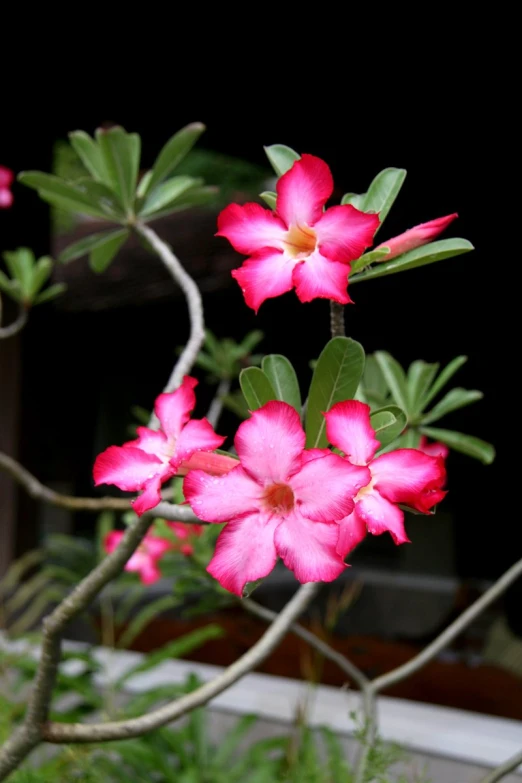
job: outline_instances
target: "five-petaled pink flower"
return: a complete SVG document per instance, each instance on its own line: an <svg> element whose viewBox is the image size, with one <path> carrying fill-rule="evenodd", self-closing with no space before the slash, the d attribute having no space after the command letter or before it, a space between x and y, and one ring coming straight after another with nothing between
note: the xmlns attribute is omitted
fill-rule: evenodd
<svg viewBox="0 0 522 783"><path fill-rule="evenodd" d="M11 186L14 179L14 174L12 170L0 164L0 209L12 207L13 199L13 195L11 191Z"/></svg>
<svg viewBox="0 0 522 783"><path fill-rule="evenodd" d="M345 304L351 301L347 292L348 277L351 261L358 258L371 243L379 222L378 214L366 214L349 205L335 206L324 211L324 207L333 190L333 179L329 168L325 162L315 156L304 154L276 183L277 196L276 209L273 213L256 203L230 204L218 217L218 236L226 237L237 251L249 256L241 268L231 272L243 290L246 303L256 311L265 299L281 295L295 287L298 298L304 303L317 298L326 298Z"/></svg>
<svg viewBox="0 0 522 783"><path fill-rule="evenodd" d="M449 215L418 225L397 236L390 239L378 245L375 249L389 248L390 252L380 260L383 262L388 261L406 252L417 248L435 239L458 216L457 212Z"/></svg>
<svg viewBox="0 0 522 783"><path fill-rule="evenodd" d="M429 443L426 436L422 436L418 448L421 452L434 457L441 457L445 460L448 456L450 451L447 445L443 443L439 442L433 442Z"/></svg>
<svg viewBox="0 0 522 783"><path fill-rule="evenodd" d="M161 573L158 566L158 562L164 555L168 551L174 548L169 540L155 536L149 533L144 538L138 548L130 558L125 566L125 570L131 572L137 572L142 583L146 585L152 584L161 578ZM110 554L118 547L124 534L124 531L111 531L105 538L104 545L105 551Z"/></svg>
<svg viewBox="0 0 522 783"><path fill-rule="evenodd" d="M428 513L447 493L442 489L446 476L443 458L429 456L416 449L398 449L373 458L380 445L370 424L370 407L362 402L352 400L336 404L325 414L327 435L330 442L344 453L347 460L356 465L368 465L371 480L356 494L354 511L340 521L340 532L337 549L338 553L344 557L364 539L367 530L375 536L389 530L396 545L408 541L404 526L404 514L397 504L403 504L423 513Z"/></svg>
<svg viewBox="0 0 522 783"><path fill-rule="evenodd" d="M208 571L230 592L241 595L245 584L267 576L273 568L279 555L300 582L333 581L344 569L345 565L337 550L339 531L338 521L353 511L355 494L371 480L368 468L356 466L325 449L304 450L305 436L297 411L285 402L271 401L253 413L250 419L240 424L235 439L235 446L241 463L225 475L216 478L200 470L191 471L184 480L184 493L197 516L209 522L228 523L221 532Z"/></svg>
<svg viewBox="0 0 522 783"><path fill-rule="evenodd" d="M225 438L216 434L207 419L189 420L196 401L193 389L198 384L196 379L185 376L180 387L172 393L161 394L156 400L155 411L162 427L158 432L145 427L137 427L138 439L126 443L122 446L111 446L97 457L93 471L96 486L103 484L113 484L125 491L144 491L132 504L138 516L155 507L161 501L160 486L183 468L196 452L214 450L222 445Z"/></svg>

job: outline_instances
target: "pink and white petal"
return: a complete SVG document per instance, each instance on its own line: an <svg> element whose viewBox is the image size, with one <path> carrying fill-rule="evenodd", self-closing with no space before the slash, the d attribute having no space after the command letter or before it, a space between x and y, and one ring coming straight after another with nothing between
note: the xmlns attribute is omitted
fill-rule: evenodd
<svg viewBox="0 0 522 783"><path fill-rule="evenodd" d="M187 460L197 451L213 451L221 446L225 442L225 437L216 434L212 426L208 420L205 418L200 420L191 419L185 425L176 441L174 453L171 458L170 462L173 467L177 467L182 461Z"/></svg>
<svg viewBox="0 0 522 783"><path fill-rule="evenodd" d="M308 520L296 510L284 519L275 531L275 544L277 552L287 567L293 571L298 581L302 583L319 581L330 582L337 578L346 567L336 550L339 533L339 527L337 523L326 523Z"/></svg>
<svg viewBox="0 0 522 783"><path fill-rule="evenodd" d="M161 579L161 573L155 561L151 559L145 561L139 571L140 579L143 585L149 585L153 584Z"/></svg>
<svg viewBox="0 0 522 783"><path fill-rule="evenodd" d="M319 249L322 255L334 261L348 263L360 257L366 249L373 244L373 237L380 223L378 214L368 214L357 209L351 205L343 205L329 208L320 218L314 227L317 236Z"/></svg>
<svg viewBox="0 0 522 783"><path fill-rule="evenodd" d="M7 188L0 188L0 208L8 208L12 206L14 199L12 192Z"/></svg>
<svg viewBox="0 0 522 783"><path fill-rule="evenodd" d="M437 457L441 457L445 459L449 456L450 449L444 444L440 442L433 442L429 443L426 436L422 436L418 448L420 451L430 456Z"/></svg>
<svg viewBox="0 0 522 783"><path fill-rule="evenodd" d="M139 516L158 505L161 500L161 494L160 490L162 482L170 476L159 473L148 481L146 482L143 493L130 503L138 516Z"/></svg>
<svg viewBox="0 0 522 783"><path fill-rule="evenodd" d="M347 293L348 277L350 270L348 265L329 260L316 250L303 261L299 261L295 267L292 275L297 295L301 302L309 302L317 298L324 298L333 300L341 304L347 304L352 301Z"/></svg>
<svg viewBox="0 0 522 783"><path fill-rule="evenodd" d="M380 444L370 423L370 405L354 400L348 400L334 405L329 411L324 414L326 421L326 431L329 442L342 451L351 462L356 465L367 465L372 459Z"/></svg>
<svg viewBox="0 0 522 783"><path fill-rule="evenodd" d="M160 431L155 431L143 426L137 427L138 438L123 445L126 447L133 447L138 448L147 453L156 455L161 458L166 452L168 444L168 440L165 434Z"/></svg>
<svg viewBox="0 0 522 783"><path fill-rule="evenodd" d="M124 535L124 531L119 531L113 530L108 533L105 537L104 542L104 548L107 554L111 554L119 545Z"/></svg>
<svg viewBox="0 0 522 783"><path fill-rule="evenodd" d="M218 477L210 475L200 470L191 471L184 479L183 489L185 497L196 515L207 522L220 523L242 515L254 513L259 509L263 488L239 465L238 467L226 474Z"/></svg>
<svg viewBox="0 0 522 783"><path fill-rule="evenodd" d="M443 457L430 457L416 449L399 449L380 456L373 460L370 466L375 487L382 495L393 503L401 503L406 504L424 513L441 500L445 494L442 489L445 482L446 474Z"/></svg>
<svg viewBox="0 0 522 783"><path fill-rule="evenodd" d="M237 281L243 292L246 304L257 312L262 303L267 299L279 296L291 290L294 284L292 274L297 261L281 251L268 249L257 253L245 261L239 269L233 270L231 274Z"/></svg>
<svg viewBox="0 0 522 783"><path fill-rule="evenodd" d="M184 524L180 522L167 522L168 526L176 537L183 540L189 537L190 528L193 526L191 525Z"/></svg>
<svg viewBox="0 0 522 783"><path fill-rule="evenodd" d="M363 541L367 533L367 528L366 523L362 517L357 513L357 508L359 504L356 505L353 513L343 519L339 523L339 536L337 546L337 552L343 559Z"/></svg>
<svg viewBox="0 0 522 783"><path fill-rule="evenodd" d="M145 483L161 469L162 465L161 460L153 454L149 454L137 448L129 446L122 447L112 446L97 456L93 469L93 475L96 486L103 484L112 484L125 491L135 491L141 489Z"/></svg>
<svg viewBox="0 0 522 783"><path fill-rule="evenodd" d="M183 427L189 419L196 402L196 398L193 389L199 383L196 379L189 376L184 376L182 383L174 392L160 394L156 400L154 409L163 430L168 438L177 438Z"/></svg>
<svg viewBox="0 0 522 783"><path fill-rule="evenodd" d="M251 418L240 425L235 437L235 446L243 467L249 474L262 483L270 481L276 483L285 482L301 467L305 438L299 415L293 407L282 401L271 401L252 413Z"/></svg>
<svg viewBox="0 0 522 783"><path fill-rule="evenodd" d="M282 218L288 226L305 224L312 227L323 213L323 208L333 191L333 180L331 172L327 164L319 158L305 153L300 159L294 163L290 170L280 177L276 185L277 195L276 211Z"/></svg>
<svg viewBox="0 0 522 783"><path fill-rule="evenodd" d="M144 548L149 556L154 559L159 559L168 551L172 549L173 545L171 541L157 536L147 535L142 543L143 548Z"/></svg>
<svg viewBox="0 0 522 783"><path fill-rule="evenodd" d="M178 466L177 475L182 476L186 475L191 470L203 470L214 475L223 475L239 465L239 459L226 455L207 452L195 452L189 459L185 460Z"/></svg>
<svg viewBox="0 0 522 783"><path fill-rule="evenodd" d="M287 229L280 217L256 203L248 203L243 205L231 204L222 211L218 218L218 231L216 236L226 237L238 252L249 255L265 248L283 249L283 242Z"/></svg>
<svg viewBox="0 0 522 783"><path fill-rule="evenodd" d="M310 449L307 449L303 452L302 457L302 463L303 465L311 461L313 461L322 457L331 455L333 453L327 448L322 449L318 448L314 448Z"/></svg>
<svg viewBox="0 0 522 783"><path fill-rule="evenodd" d="M316 521L330 522L339 520L351 513L354 507L354 498L361 488L365 487L371 479L369 468L356 466L335 454L330 453L326 456L309 461L288 481L292 488L297 506L303 516Z"/></svg>
<svg viewBox="0 0 522 783"><path fill-rule="evenodd" d="M280 520L273 515L260 513L247 516L230 521L221 532L218 538L214 555L206 569L224 588L241 597L245 583L255 581L266 576L272 571L277 559L277 555L274 542L274 532Z"/></svg>
<svg viewBox="0 0 522 783"><path fill-rule="evenodd" d="M404 526L404 514L400 508L388 500L375 490L373 490L362 497L356 504L356 513L360 520L364 521L370 533L374 535L378 535L388 531L396 544L401 544L409 541Z"/></svg>
<svg viewBox="0 0 522 783"><path fill-rule="evenodd" d="M0 189L5 189L9 188L12 184L14 180L14 172L10 169L5 166L0 165Z"/></svg>

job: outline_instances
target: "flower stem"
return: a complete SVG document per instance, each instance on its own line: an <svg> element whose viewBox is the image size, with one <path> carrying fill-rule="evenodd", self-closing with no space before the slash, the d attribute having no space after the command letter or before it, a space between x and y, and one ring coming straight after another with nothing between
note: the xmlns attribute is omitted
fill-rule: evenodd
<svg viewBox="0 0 522 783"><path fill-rule="evenodd" d="M330 301L330 317L331 337L345 336L344 307L345 306L333 301Z"/></svg>

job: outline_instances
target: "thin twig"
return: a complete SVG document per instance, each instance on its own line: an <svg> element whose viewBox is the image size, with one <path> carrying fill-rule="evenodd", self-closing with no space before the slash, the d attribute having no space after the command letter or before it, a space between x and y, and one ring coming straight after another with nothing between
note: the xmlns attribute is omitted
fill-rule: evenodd
<svg viewBox="0 0 522 783"><path fill-rule="evenodd" d="M19 313L16 319L9 326L1 327L0 325L0 339L6 339L15 335L21 331L27 323L28 317L26 308L20 305ZM1 314L1 307L0 312Z"/></svg>
<svg viewBox="0 0 522 783"><path fill-rule="evenodd" d="M344 306L331 300L330 303L330 315L331 337L333 338L339 336L345 336Z"/></svg>
<svg viewBox="0 0 522 783"><path fill-rule="evenodd" d="M230 379L222 379L219 384L214 397L208 410L206 417L215 429L216 428L223 409L224 399L229 393L230 389Z"/></svg>
<svg viewBox="0 0 522 783"><path fill-rule="evenodd" d="M150 227L138 222L134 226L136 232L146 240L162 261L174 280L178 283L186 298L189 313L190 325L190 336L173 370L163 392L173 392L181 383L185 374L189 373L195 361L205 337L204 319L201 295L198 287L194 281L187 273L171 249ZM154 413L149 422L149 427L156 428L159 423Z"/></svg>
<svg viewBox="0 0 522 783"><path fill-rule="evenodd" d="M95 724L72 724L51 722L46 725L43 732L44 740L55 743L78 743L108 741L137 737L172 722L188 712L203 705L228 688L264 661L285 635L292 624L305 609L318 592L321 584L309 583L301 586L258 642L230 666L214 679L171 703L142 716L127 720Z"/></svg>
<svg viewBox="0 0 522 783"><path fill-rule="evenodd" d="M502 764L493 770L482 779L480 783L496 783L502 780L506 775L515 770L522 764L522 751L520 751Z"/></svg>

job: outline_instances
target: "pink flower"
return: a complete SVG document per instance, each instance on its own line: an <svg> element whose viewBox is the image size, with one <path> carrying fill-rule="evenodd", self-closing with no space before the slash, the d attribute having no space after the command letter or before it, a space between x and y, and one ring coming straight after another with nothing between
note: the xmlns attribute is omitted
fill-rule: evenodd
<svg viewBox="0 0 522 783"><path fill-rule="evenodd" d="M428 440L426 436L422 436L418 448L421 452L434 457L442 457L444 460L448 457L450 449L444 444L440 442L436 442L428 443Z"/></svg>
<svg viewBox="0 0 522 783"><path fill-rule="evenodd" d="M11 186L14 179L14 172L5 166L0 165L0 209L8 208L12 206L13 200L13 195L11 191Z"/></svg>
<svg viewBox="0 0 522 783"><path fill-rule="evenodd" d="M196 452L213 450L220 447L226 438L216 434L207 419L189 420L196 401L193 389L198 384L196 379L185 376L180 387L172 393L160 394L155 403L155 412L161 424L161 430L154 431L146 427L138 427L138 439L120 446L111 446L97 457L93 471L95 485L112 484L125 491L143 490L143 494L132 502L135 512L139 515L156 506L161 501L160 486L179 471L182 464L191 459ZM227 471L231 460L227 459Z"/></svg>
<svg viewBox="0 0 522 783"><path fill-rule="evenodd" d="M201 536L204 530L204 526L196 524L189 524L178 522L166 522L172 532L177 538L180 541L178 546L173 545L172 547L175 551L179 551L185 555L192 555L194 550L193 545L193 539Z"/></svg>
<svg viewBox="0 0 522 783"><path fill-rule="evenodd" d="M390 253L385 256L380 260L383 262L388 261L406 252L414 249L434 240L454 219L458 217L457 212L449 215L418 225L395 237L377 246L375 250L389 247Z"/></svg>
<svg viewBox="0 0 522 783"><path fill-rule="evenodd" d="M329 441L343 452L347 460L356 465L367 465L370 472L370 481L356 494L354 511L340 521L340 532L337 551L344 557L364 539L367 530L375 536L388 530L396 544L409 541L404 528L404 515L398 504L404 504L425 514L447 494L442 489L446 477L443 458L426 455L415 449L399 449L373 458L380 445L370 424L370 408L366 404L353 400L335 404L326 415L326 429Z"/></svg>
<svg viewBox="0 0 522 783"><path fill-rule="evenodd" d="M279 555L301 582L334 580L346 567L337 550L339 531L337 522L353 511L354 495L371 480L368 468L355 466L326 449L304 451L305 437L297 411L285 402L271 401L253 413L251 418L240 425L235 438L235 446L241 463L225 475L216 478L200 470L191 471L184 480L185 496L198 516L205 521L218 523L227 522L218 539L215 553L207 569L226 590L241 596L245 584L267 576L273 568Z"/></svg>
<svg viewBox="0 0 522 783"><path fill-rule="evenodd" d="M370 246L379 223L378 215L364 213L349 205L331 207L324 212L324 205L333 192L333 179L329 168L325 162L314 156L305 154L278 180L276 210L272 212L255 203L229 205L218 217L218 236L226 237L237 251L250 256L241 268L231 273L243 290L246 303L256 311L267 298L279 296L295 287L298 298L304 303L317 298L327 298L345 304L351 301L347 293L347 287L350 262L358 257Z"/></svg>
<svg viewBox="0 0 522 783"><path fill-rule="evenodd" d="M143 584L148 585L152 584L161 578L161 573L158 567L158 562L166 552L173 548L172 543L166 539L147 534L138 548L131 557L125 566L126 571L138 573ZM124 531L112 531L105 537L104 546L106 552L110 554L117 548L124 534Z"/></svg>

